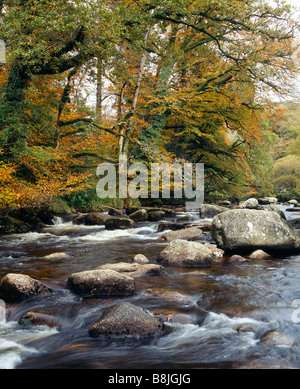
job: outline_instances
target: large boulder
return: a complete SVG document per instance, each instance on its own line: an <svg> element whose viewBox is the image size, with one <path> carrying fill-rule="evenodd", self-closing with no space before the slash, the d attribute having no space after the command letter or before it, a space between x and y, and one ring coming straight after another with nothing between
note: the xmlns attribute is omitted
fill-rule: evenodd
<svg viewBox="0 0 300 389"><path fill-rule="evenodd" d="M155 336L163 334L165 328L163 322L154 316L139 307L129 303L121 303L105 310L99 320L92 325L89 330L89 335L94 338L102 337L117 338L122 337L137 338Z"/></svg>
<svg viewBox="0 0 300 389"><path fill-rule="evenodd" d="M3 277L0 283L0 298L7 302L11 302L18 301L34 296L38 296L38 295L51 292L51 289L41 282L32 278L27 275L10 273Z"/></svg>
<svg viewBox="0 0 300 389"><path fill-rule="evenodd" d="M203 231L199 228L195 227L190 227L192 228L187 228L179 230L172 231L164 233L160 238L160 240L172 241L175 240L179 239L191 241L200 239L203 235Z"/></svg>
<svg viewBox="0 0 300 389"><path fill-rule="evenodd" d="M132 228L134 224L134 221L128 218L111 217L111 218L105 221L105 229L108 230L115 230L120 229L122 230Z"/></svg>
<svg viewBox="0 0 300 389"><path fill-rule="evenodd" d="M197 242L191 242L183 240L174 240L158 255L157 261L163 265L176 267L189 268L210 267L213 256L212 250Z"/></svg>
<svg viewBox="0 0 300 389"><path fill-rule="evenodd" d="M132 295L135 291L135 280L131 277L113 270L103 269L95 269L72 274L67 281L67 287L76 294L88 297L120 297Z"/></svg>
<svg viewBox="0 0 300 389"><path fill-rule="evenodd" d="M218 205L207 204L203 204L200 209L200 217L203 219L208 218L212 218L221 213L229 210L229 208Z"/></svg>
<svg viewBox="0 0 300 389"><path fill-rule="evenodd" d="M243 252L252 252L258 249L264 250L268 253L289 252L300 251L300 235L288 225L286 221L282 219L278 213L270 211L243 209L237 209L228 211L216 216L213 220L212 236L219 247L227 252L232 252L236 251Z"/></svg>

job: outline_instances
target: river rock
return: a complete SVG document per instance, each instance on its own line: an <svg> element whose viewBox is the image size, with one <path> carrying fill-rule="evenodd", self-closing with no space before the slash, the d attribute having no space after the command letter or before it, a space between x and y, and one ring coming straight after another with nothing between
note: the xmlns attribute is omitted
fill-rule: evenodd
<svg viewBox="0 0 300 389"><path fill-rule="evenodd" d="M217 205L205 204L203 204L200 209L200 217L203 219L208 218L212 218L217 215L221 213L229 210L229 208Z"/></svg>
<svg viewBox="0 0 300 389"><path fill-rule="evenodd" d="M288 208L287 207L286 212L300 212L300 208L296 207L291 207L293 208Z"/></svg>
<svg viewBox="0 0 300 389"><path fill-rule="evenodd" d="M142 254L138 254L134 256L133 261L134 262L135 262L139 264L146 264L150 262L148 258L144 255Z"/></svg>
<svg viewBox="0 0 300 389"><path fill-rule="evenodd" d="M236 329L237 331L237 332L241 333L250 332L254 332L254 334L257 330L257 329L248 325L241 325Z"/></svg>
<svg viewBox="0 0 300 389"><path fill-rule="evenodd" d="M261 340L264 345L269 346L292 346L295 344L295 340L291 337L279 332L275 331L272 331L263 336Z"/></svg>
<svg viewBox="0 0 300 389"><path fill-rule="evenodd" d="M159 221L165 218L166 214L165 211L152 211L148 213L148 220L151 221Z"/></svg>
<svg viewBox="0 0 300 389"><path fill-rule="evenodd" d="M111 217L111 218L105 221L105 229L108 230L113 230L120 229L122 230L132 228L134 224L134 221L128 218Z"/></svg>
<svg viewBox="0 0 300 389"><path fill-rule="evenodd" d="M259 204L264 205L272 204L276 204L278 201L279 200L275 197L266 197L262 198L259 198L258 200Z"/></svg>
<svg viewBox="0 0 300 389"><path fill-rule="evenodd" d="M300 235L288 225L288 223L284 220L275 212L268 212L261 210L237 209L228 211L216 216L213 220L212 236L218 247L228 252L237 251L250 252L260 249L270 253L270 251L291 252L296 252L300 251Z"/></svg>
<svg viewBox="0 0 300 389"><path fill-rule="evenodd" d="M72 223L76 225L80 225L85 224L85 216L87 215L81 214L76 214L78 215L74 215L72 222Z"/></svg>
<svg viewBox="0 0 300 389"><path fill-rule="evenodd" d="M216 257L223 257L224 253L224 250L220 249L209 243L205 243L204 246L208 248L212 251L212 254Z"/></svg>
<svg viewBox="0 0 300 389"><path fill-rule="evenodd" d="M126 212L125 210L118 210L120 209L111 208L110 210L109 208L108 215L113 216L120 217L124 217L124 216Z"/></svg>
<svg viewBox="0 0 300 389"><path fill-rule="evenodd" d="M155 316L159 318L162 321L167 323L182 324L182 325L189 324L196 324L192 317L186 314L174 313L155 313Z"/></svg>
<svg viewBox="0 0 300 389"><path fill-rule="evenodd" d="M191 216L189 215L181 215L176 218L176 222L190 222L191 220Z"/></svg>
<svg viewBox="0 0 300 389"><path fill-rule="evenodd" d="M295 218L297 219L292 219L287 221L287 222L291 228L292 227L294 229L300 229L300 218Z"/></svg>
<svg viewBox="0 0 300 389"><path fill-rule="evenodd" d="M19 319L19 324L23 326L32 326L43 325L47 326L51 328L60 328L60 323L52 317L52 316L42 312L36 311L31 311L29 312L28 312Z"/></svg>
<svg viewBox="0 0 300 389"><path fill-rule="evenodd" d="M185 224L183 223L167 221L163 221L165 222L161 222L158 226L158 232L162 232L168 230L174 231L179 230L185 228Z"/></svg>
<svg viewBox="0 0 300 389"><path fill-rule="evenodd" d="M85 224L88 225L105 225L105 222L113 217L104 212L93 212L88 214L85 217Z"/></svg>
<svg viewBox="0 0 300 389"><path fill-rule="evenodd" d="M172 231L164 233L159 239L161 240L172 241L178 239L192 241L200 239L203 234L203 231L197 227L190 227L192 228L187 228L175 231Z"/></svg>
<svg viewBox="0 0 300 389"><path fill-rule="evenodd" d="M227 200L222 200L218 202L218 206L219 205L227 207L230 207L231 205L231 201Z"/></svg>
<svg viewBox="0 0 300 389"><path fill-rule="evenodd" d="M99 269L95 269L72 274L67 281L67 287L74 293L82 296L105 297L119 297L132 295L135 291L135 283L133 278L129 276L113 270Z"/></svg>
<svg viewBox="0 0 300 389"><path fill-rule="evenodd" d="M191 242L183 240L174 240L158 255L157 261L163 265L179 267L187 268L210 267L213 256L212 251L208 248L201 244L197 242Z"/></svg>
<svg viewBox="0 0 300 389"><path fill-rule="evenodd" d="M148 219L148 215L146 210L145 209L141 209L131 214L130 215L130 219L136 222L143 221L147 221Z"/></svg>
<svg viewBox="0 0 300 389"><path fill-rule="evenodd" d="M291 199L293 200L289 200L288 203L292 205L296 205L297 206L298 205L298 201L295 199Z"/></svg>
<svg viewBox="0 0 300 389"><path fill-rule="evenodd" d="M188 227L196 227L200 229L204 232L208 232L212 230L212 221L206 220L208 221L205 220L201 221L189 224Z"/></svg>
<svg viewBox="0 0 300 389"><path fill-rule="evenodd" d="M37 296L43 294L51 292L51 290L46 285L39 281L34 279L27 275L10 273L3 277L0 283L0 296L3 300L8 302L19 301L33 296Z"/></svg>
<svg viewBox="0 0 300 389"><path fill-rule="evenodd" d="M242 256L238 255L234 255L230 257L229 260L229 261L234 263L235 262L245 262L248 260Z"/></svg>
<svg viewBox="0 0 300 389"><path fill-rule="evenodd" d="M244 209L257 209L259 205L259 203L257 199L255 198L249 198L248 200L241 202L240 201L239 208Z"/></svg>
<svg viewBox="0 0 300 389"><path fill-rule="evenodd" d="M112 270L122 274L125 274L133 278L139 278L148 276L152 276L161 274L164 269L162 266L155 264L144 264L134 263L118 262L120 263L106 264L102 265L96 269L108 270Z"/></svg>
<svg viewBox="0 0 300 389"><path fill-rule="evenodd" d="M92 325L89 330L89 335L94 338L103 337L115 338L116 337L124 337L137 338L162 335L165 329L164 325L161 320L160 320L143 309L130 303L122 303L106 309L105 310L99 320Z"/></svg>
<svg viewBox="0 0 300 389"><path fill-rule="evenodd" d="M262 250L257 250L253 252L249 255L249 258L254 259L267 259L272 257L267 253Z"/></svg>

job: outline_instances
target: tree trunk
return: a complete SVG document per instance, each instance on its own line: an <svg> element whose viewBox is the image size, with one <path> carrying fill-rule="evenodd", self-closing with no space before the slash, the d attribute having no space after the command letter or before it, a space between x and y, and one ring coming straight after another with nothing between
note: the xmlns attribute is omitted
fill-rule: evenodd
<svg viewBox="0 0 300 389"><path fill-rule="evenodd" d="M133 130L132 126L133 122L133 118L135 113L141 85L144 73L146 62L147 57L147 53L144 49L141 55L138 74L135 88L131 107L130 112L130 116L126 125L125 135L128 137L124 139L124 141L123 146L121 152L123 154L128 154L129 138L131 135ZM151 32L151 26L149 26L146 31L143 42L145 47L149 39Z"/></svg>

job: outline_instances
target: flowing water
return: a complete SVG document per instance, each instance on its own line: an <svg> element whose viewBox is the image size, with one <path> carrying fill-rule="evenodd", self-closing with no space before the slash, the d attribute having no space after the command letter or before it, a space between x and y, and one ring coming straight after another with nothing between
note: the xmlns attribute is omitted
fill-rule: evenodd
<svg viewBox="0 0 300 389"><path fill-rule="evenodd" d="M9 273L22 273L43 281L53 289L53 293L32 298L20 303L0 305L0 369L53 369L64 368L115 369L147 369L252 368L300 368L300 334L294 301L300 298L300 255L266 260L258 259L232 263L217 257L211 268L193 269L166 268L162 275L136 279L136 292L133 296L121 299L84 299L71 293L66 287L66 280L72 273L92 269L105 263L128 262L137 254L145 254L154 264L159 252L167 245L159 240L158 223L141 223L138 228L122 231L105 231L103 227L76 226L66 219L54 218L54 224L45 228L42 232L0 237L0 278ZM93 339L88 336L88 329L101 315L104 309L120 301L127 301L166 318L174 317L173 321L166 322L167 331L164 336L139 341L126 339ZM44 326L23 327L17 322L27 311L38 310L51 315L61 324L57 330ZM261 340L262 336L270 330L278 331L293 339L293 344L284 346L266 346ZM66 252L71 258L46 260L44 256L56 252ZM158 297L145 292L150 288L171 293ZM254 329L248 332L236 331L242 325ZM191 218L198 220L197 214L191 213ZM203 239L211 242L208 233Z"/></svg>

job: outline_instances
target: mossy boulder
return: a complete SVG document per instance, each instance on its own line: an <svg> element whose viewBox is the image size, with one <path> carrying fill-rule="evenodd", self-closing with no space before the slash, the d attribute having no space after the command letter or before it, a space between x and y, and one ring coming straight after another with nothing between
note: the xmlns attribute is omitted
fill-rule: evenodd
<svg viewBox="0 0 300 389"><path fill-rule="evenodd" d="M24 233L28 232L32 230L32 226L29 224L23 221L21 221L9 216L0 216L0 234L15 234Z"/></svg>

